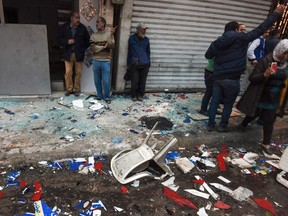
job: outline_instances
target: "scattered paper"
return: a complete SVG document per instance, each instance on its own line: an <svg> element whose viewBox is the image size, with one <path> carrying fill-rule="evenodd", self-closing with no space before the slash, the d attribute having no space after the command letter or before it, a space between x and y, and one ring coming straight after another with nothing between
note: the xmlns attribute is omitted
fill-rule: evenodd
<svg viewBox="0 0 288 216"><path fill-rule="evenodd" d="M187 189L183 190L193 195L201 197L207 199L209 199L210 195L211 194L206 193L193 189Z"/></svg>
<svg viewBox="0 0 288 216"><path fill-rule="evenodd" d="M174 183L175 177L173 176L167 180L166 181L161 183L163 185L176 192L178 190L179 186L176 186Z"/></svg>
<svg viewBox="0 0 288 216"><path fill-rule="evenodd" d="M183 158L176 158L175 161L176 165L184 172L182 173L187 173L192 169L193 169L195 165L187 158L185 157Z"/></svg>
<svg viewBox="0 0 288 216"><path fill-rule="evenodd" d="M197 213L197 215L202 216L208 216L208 214L207 214L205 209L203 206L202 209L201 207Z"/></svg>
<svg viewBox="0 0 288 216"><path fill-rule="evenodd" d="M226 178L222 176L218 176L218 180L219 179L228 184L229 183L231 183L231 181Z"/></svg>

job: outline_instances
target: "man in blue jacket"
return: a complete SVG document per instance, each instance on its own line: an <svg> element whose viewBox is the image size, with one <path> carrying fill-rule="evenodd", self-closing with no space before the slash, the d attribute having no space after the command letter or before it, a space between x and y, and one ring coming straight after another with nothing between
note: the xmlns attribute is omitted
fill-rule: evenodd
<svg viewBox="0 0 288 216"><path fill-rule="evenodd" d="M82 63L84 59L85 51L89 46L89 41L90 37L88 32L85 26L80 23L80 14L75 11L70 14L70 21L62 25L59 31L58 39L61 46L63 47L65 64L65 77L66 91L65 95L68 96L73 93L76 97L80 95L80 83L82 68ZM75 66L75 74L74 83L72 78L73 72L73 66Z"/></svg>
<svg viewBox="0 0 288 216"><path fill-rule="evenodd" d="M141 23L136 26L137 32L130 36L128 44L128 66L131 73L131 99L134 101L138 100L142 102L145 91L146 81L150 65L150 43L149 38L145 36L146 32L148 28L144 23Z"/></svg>
<svg viewBox="0 0 288 216"><path fill-rule="evenodd" d="M246 67L246 62L247 48L249 43L259 37L268 29L280 18L284 11L285 7L284 5L279 5L274 11L263 23L253 30L247 33L237 31L239 25L235 20L226 24L223 35L213 42L212 42L205 54L206 59L214 58L213 87L213 92L210 105L209 118L207 129L209 131L213 131L216 127L215 116L220 102L223 102L224 106L220 122L217 131L220 132L229 132L228 124L233 105L240 91L240 78Z"/></svg>

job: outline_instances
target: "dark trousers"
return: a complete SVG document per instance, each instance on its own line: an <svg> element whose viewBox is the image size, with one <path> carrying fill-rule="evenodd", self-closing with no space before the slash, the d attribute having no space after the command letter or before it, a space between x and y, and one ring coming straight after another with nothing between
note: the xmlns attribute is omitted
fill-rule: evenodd
<svg viewBox="0 0 288 216"><path fill-rule="evenodd" d="M149 69L149 65L144 65L146 66L132 66L131 69L131 97L135 97L139 96L143 97L145 93L146 81Z"/></svg>
<svg viewBox="0 0 288 216"><path fill-rule="evenodd" d="M256 111L255 115L253 117L247 116L244 119L241 124L245 127L252 121L258 117L259 117L262 119L263 123L263 144L266 145L270 145L272 136L274 123L276 119L276 110L266 109L262 109L258 108Z"/></svg>
<svg viewBox="0 0 288 216"><path fill-rule="evenodd" d="M208 111L207 110L210 100L212 96L213 90L213 76L212 72L206 69L205 70L204 78L205 82L205 85L206 87L204 95L202 99L201 106L201 111L206 112L204 111Z"/></svg>

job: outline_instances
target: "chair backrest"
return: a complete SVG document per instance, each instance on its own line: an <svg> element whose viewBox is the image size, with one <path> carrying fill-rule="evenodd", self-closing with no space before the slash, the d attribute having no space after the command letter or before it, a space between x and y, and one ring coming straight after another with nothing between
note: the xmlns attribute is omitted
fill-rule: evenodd
<svg viewBox="0 0 288 216"><path fill-rule="evenodd" d="M280 159L279 166L283 171L288 172L288 147L286 147L286 148Z"/></svg>

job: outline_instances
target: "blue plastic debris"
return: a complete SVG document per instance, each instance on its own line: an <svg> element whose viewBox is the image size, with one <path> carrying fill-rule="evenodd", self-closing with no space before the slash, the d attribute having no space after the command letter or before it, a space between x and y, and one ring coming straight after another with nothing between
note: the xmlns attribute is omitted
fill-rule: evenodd
<svg viewBox="0 0 288 216"><path fill-rule="evenodd" d="M95 209L100 208L104 208L107 212L107 210L102 201L100 200L97 202L93 202L91 208Z"/></svg>
<svg viewBox="0 0 288 216"><path fill-rule="evenodd" d="M129 131L135 134L139 134L139 132L133 129L129 129Z"/></svg>
<svg viewBox="0 0 288 216"><path fill-rule="evenodd" d="M58 214L52 211L52 210L44 201L40 200L34 202L35 214L40 215L49 216L47 215L52 216L58 216Z"/></svg>
<svg viewBox="0 0 288 216"><path fill-rule="evenodd" d="M188 117L185 117L185 120L184 118L183 123L190 123L191 121L192 120Z"/></svg>
<svg viewBox="0 0 288 216"><path fill-rule="evenodd" d="M75 210L81 208L82 208L85 203L85 201L82 201L80 202L75 206L74 207Z"/></svg>
<svg viewBox="0 0 288 216"><path fill-rule="evenodd" d="M13 171L13 172L7 175L7 178L13 181L19 176L21 172L19 171Z"/></svg>
<svg viewBox="0 0 288 216"><path fill-rule="evenodd" d="M10 182L6 184L6 188L9 187L13 187L14 186L19 187L20 183L18 182Z"/></svg>
<svg viewBox="0 0 288 216"><path fill-rule="evenodd" d="M33 213L26 213L22 216L35 216L35 214Z"/></svg>
<svg viewBox="0 0 288 216"><path fill-rule="evenodd" d="M163 130L161 130L160 133L162 135L168 135L169 133L169 131Z"/></svg>
<svg viewBox="0 0 288 216"><path fill-rule="evenodd" d="M122 139L120 138L113 138L112 141L114 143L121 143L122 141Z"/></svg>
<svg viewBox="0 0 288 216"><path fill-rule="evenodd" d="M78 162L74 161L74 162L69 164L69 169L72 171L79 170L79 166L83 163L82 162Z"/></svg>
<svg viewBox="0 0 288 216"><path fill-rule="evenodd" d="M87 133L83 132L79 134L78 134L77 138L82 138L86 136L86 134Z"/></svg>
<svg viewBox="0 0 288 216"><path fill-rule="evenodd" d="M36 114L32 114L29 116L33 119L38 119L39 118L39 114L35 113Z"/></svg>
<svg viewBox="0 0 288 216"><path fill-rule="evenodd" d="M130 114L127 112L122 113L123 116L126 116Z"/></svg>
<svg viewBox="0 0 288 216"><path fill-rule="evenodd" d="M175 152L169 151L166 155L164 159L165 163L169 162L168 161L168 159L175 160L176 158L180 158L180 154Z"/></svg>

